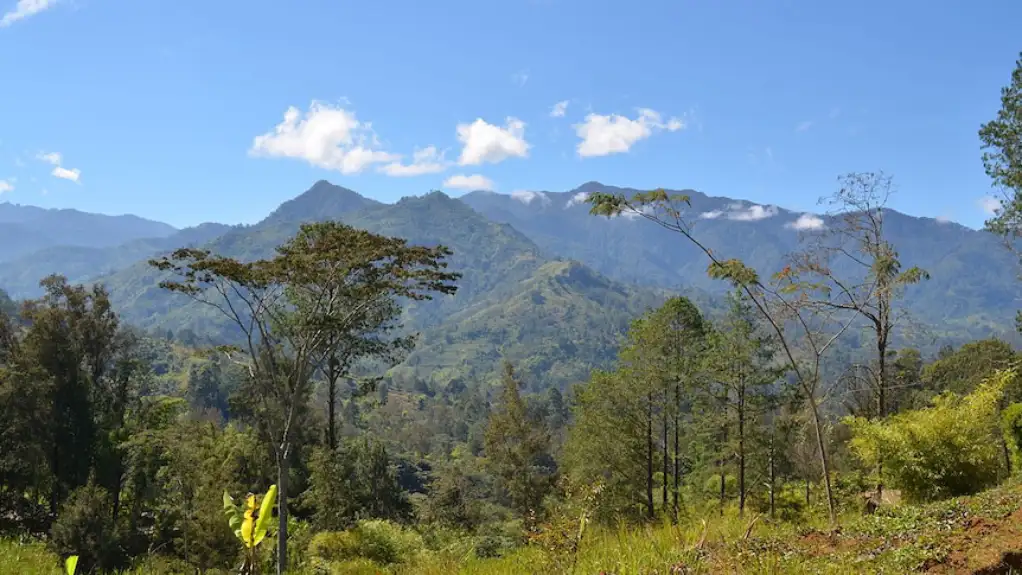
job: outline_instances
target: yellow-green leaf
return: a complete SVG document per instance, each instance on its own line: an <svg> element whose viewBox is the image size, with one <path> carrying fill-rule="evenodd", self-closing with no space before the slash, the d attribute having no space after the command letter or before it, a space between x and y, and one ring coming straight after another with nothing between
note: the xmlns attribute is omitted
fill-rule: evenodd
<svg viewBox="0 0 1022 575"><path fill-rule="evenodd" d="M254 539L253 539L255 523L256 503L256 499L254 494L249 494L246 500L244 514L244 519L241 528L241 538L246 547L250 548L254 547Z"/></svg>
<svg viewBox="0 0 1022 575"><path fill-rule="evenodd" d="M78 555L72 555L66 559L65 564L66 575L75 575L77 568L79 557Z"/></svg>
<svg viewBox="0 0 1022 575"><path fill-rule="evenodd" d="M254 541L254 545L258 545L265 537L271 522L273 508L277 494L277 487L275 484L270 486L262 501L255 527Z"/></svg>

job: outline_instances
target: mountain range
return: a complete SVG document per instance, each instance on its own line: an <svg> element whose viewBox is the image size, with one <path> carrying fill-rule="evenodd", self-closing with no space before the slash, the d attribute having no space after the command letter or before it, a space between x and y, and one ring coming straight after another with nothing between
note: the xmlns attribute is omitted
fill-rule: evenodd
<svg viewBox="0 0 1022 575"><path fill-rule="evenodd" d="M37 296L39 278L58 272L75 282L103 282L124 320L150 330L191 331L215 341L233 337L227 325L208 309L159 289L160 273L146 265L146 259L185 245L200 246L243 260L265 256L296 232L300 222L329 219L420 244L445 244L453 250L450 267L463 273L457 294L407 306L404 324L421 333L418 348L390 374L397 379L422 379L441 386L458 379L492 379L503 357L515 361L526 380L561 387L584 378L591 369L608 366L630 321L671 294L684 294L708 311L728 286L706 278L706 258L675 234L635 217L592 217L584 198L597 190L630 195L636 191L590 182L568 192L517 192L510 195L477 191L455 199L437 191L386 205L322 180L252 226L206 224L182 230L133 216L110 216L0 204L0 233L16 233L14 226L33 225L32 240L0 251L0 287L18 298ZM1013 337L1013 320L1018 290L1016 262L993 235L951 223L889 211L885 216L887 234L905 263L929 270L932 279L908 290L904 302L913 317L927 327L931 346L987 336ZM781 268L786 255L799 247L799 229L827 224L829 218L684 190L690 198L694 234L722 257L739 257L765 275Z"/></svg>

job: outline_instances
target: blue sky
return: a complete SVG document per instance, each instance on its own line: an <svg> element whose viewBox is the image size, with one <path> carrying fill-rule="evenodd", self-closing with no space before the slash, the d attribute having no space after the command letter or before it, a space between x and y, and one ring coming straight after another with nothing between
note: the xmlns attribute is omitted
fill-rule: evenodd
<svg viewBox="0 0 1022 575"><path fill-rule="evenodd" d="M134 213L181 226L207 221L253 222L322 178L387 202L440 187L455 195L476 184L498 190L568 190L590 179L622 186L683 188L809 211L844 172L882 169L895 177L899 192L890 205L910 214L951 219L976 228L985 219L981 199L991 191L981 164L977 129L998 110L1000 94L1022 49L1022 3L1017 0L930 1L706 0L489 0L270 1L266 0L0 0L0 191L0 201L110 213ZM558 102L565 102L562 116L551 113Z"/></svg>

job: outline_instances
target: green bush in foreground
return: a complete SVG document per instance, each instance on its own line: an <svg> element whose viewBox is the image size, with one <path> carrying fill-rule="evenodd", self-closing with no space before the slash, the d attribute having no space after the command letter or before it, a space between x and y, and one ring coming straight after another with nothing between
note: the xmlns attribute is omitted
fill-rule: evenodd
<svg viewBox="0 0 1022 575"><path fill-rule="evenodd" d="M998 408L1006 387L1015 380L1016 374L1013 370L1003 370L996 373L970 394L963 397L948 393L936 397L931 407L903 413L880 421L872 421L859 417L850 417L845 420L852 432L850 448L870 468L882 461L886 478L902 491L904 498L915 501L930 501L975 493L996 484L1004 468L998 425Z"/></svg>

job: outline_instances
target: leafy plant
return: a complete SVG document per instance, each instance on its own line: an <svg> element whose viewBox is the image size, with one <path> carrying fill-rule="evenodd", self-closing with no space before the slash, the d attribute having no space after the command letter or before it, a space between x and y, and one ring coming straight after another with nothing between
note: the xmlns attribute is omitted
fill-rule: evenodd
<svg viewBox="0 0 1022 575"><path fill-rule="evenodd" d="M66 575L76 575L78 560L79 559L78 555L72 555L67 558L65 562L65 567Z"/></svg>
<svg viewBox="0 0 1022 575"><path fill-rule="evenodd" d="M230 525L235 534L245 547L245 558L241 570L242 575L251 575L258 571L257 552L260 545L267 535L272 517L272 512L277 493L277 485L271 485L267 492L261 499L261 505L257 506L257 498L255 494L249 493L243 505L238 505L225 490L223 500L225 513L228 517Z"/></svg>

